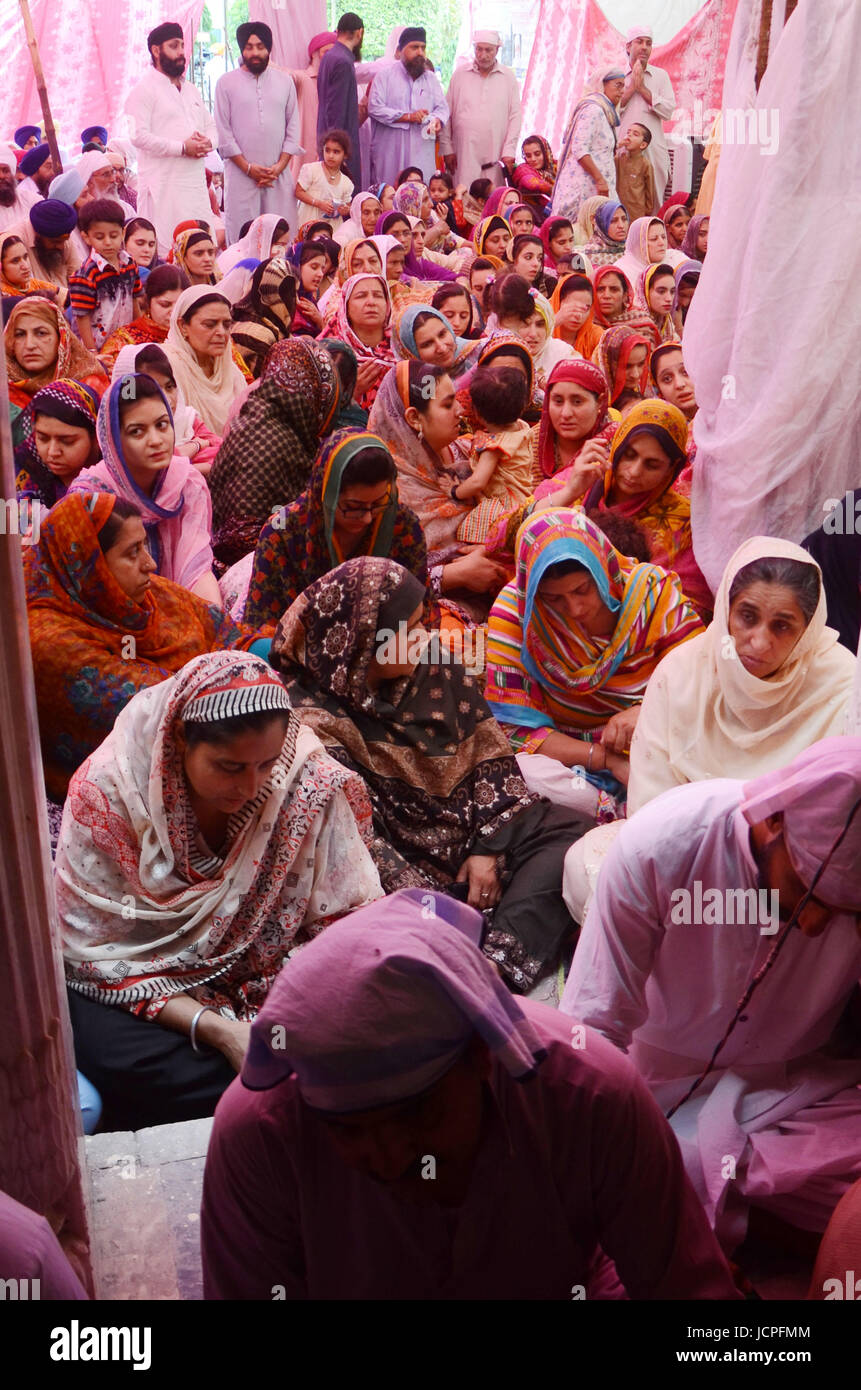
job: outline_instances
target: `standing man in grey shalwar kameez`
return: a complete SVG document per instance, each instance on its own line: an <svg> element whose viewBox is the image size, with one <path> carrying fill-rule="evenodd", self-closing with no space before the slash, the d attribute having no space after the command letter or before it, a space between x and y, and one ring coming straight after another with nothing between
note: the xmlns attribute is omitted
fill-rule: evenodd
<svg viewBox="0 0 861 1390"><path fill-rule="evenodd" d="M436 138L449 117L449 110L438 77L428 66L426 56L426 30L420 26L409 26L402 31L400 39L400 60L385 66L375 77L370 89L368 111L372 123L371 142L372 182L395 184L399 172L410 165L421 169L426 184L435 170Z"/></svg>
<svg viewBox="0 0 861 1390"><path fill-rule="evenodd" d="M258 20L240 25L235 36L242 55L242 66L222 76L216 84L215 109L220 154L225 162L225 220L228 244L238 240L241 226L264 213L276 213L287 221L292 233L296 233L298 221L293 179L288 167L291 156L303 152L300 142L301 120L294 82L289 73L269 64L273 40L271 28Z"/></svg>

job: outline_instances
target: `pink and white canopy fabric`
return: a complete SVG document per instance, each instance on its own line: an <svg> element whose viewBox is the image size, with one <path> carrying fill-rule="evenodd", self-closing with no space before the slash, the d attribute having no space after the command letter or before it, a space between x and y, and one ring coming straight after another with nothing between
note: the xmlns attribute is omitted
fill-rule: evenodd
<svg viewBox="0 0 861 1390"><path fill-rule="evenodd" d="M311 38L328 29L326 0L249 0L249 20L263 20L273 31L273 45L272 60L281 67L302 71L308 64L308 43Z"/></svg>
<svg viewBox="0 0 861 1390"><path fill-rule="evenodd" d="M590 73L601 67L625 62L625 36L609 22L595 0L543 0L523 94L525 134L534 130L545 135L556 152L561 149L566 124ZM709 0L667 44L653 48L651 61L669 73L678 108L686 108L694 120L698 101L702 108L720 108L724 66L737 0ZM704 132L692 131L702 139L708 135L708 123ZM644 5L642 17L649 18L649 7Z"/></svg>
<svg viewBox="0 0 861 1390"><path fill-rule="evenodd" d="M821 524L834 501L859 485L861 418L857 376L858 318L850 306L861 275L861 240L856 236L830 236L824 225L852 224L861 180L861 149L857 137L857 108L850 98L861 63L861 8L856 0L835 0L825 8L815 0L801 0L776 42L757 95L752 79L756 48L750 37L759 12L755 0L741 0L728 63L726 104L729 109L751 106L762 116L766 137L779 133L776 152L764 155L760 143L723 143L709 230L709 251L685 328L685 357L700 407L694 426L697 455L691 496L695 558L714 589L732 552L751 533L798 541Z"/></svg>
<svg viewBox="0 0 861 1390"><path fill-rule="evenodd" d="M67 3L63 0L31 0L30 6L59 144L77 155L80 151L80 131L92 123L104 124L112 134L125 134L125 123L119 120L127 94L149 64L145 38L152 28L169 19L182 25L189 56L203 8L203 0L87 0L86 4ZM0 0L0 26L4 47L4 78L0 93L0 134L7 134L25 122L42 123L42 115L17 0Z"/></svg>

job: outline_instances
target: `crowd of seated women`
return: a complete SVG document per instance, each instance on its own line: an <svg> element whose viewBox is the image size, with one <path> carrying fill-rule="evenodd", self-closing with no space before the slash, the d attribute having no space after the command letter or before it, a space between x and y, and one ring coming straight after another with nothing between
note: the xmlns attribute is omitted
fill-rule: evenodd
<svg viewBox="0 0 861 1390"><path fill-rule="evenodd" d="M697 399L684 359L685 321L707 251L707 224L676 199L662 216L629 221L620 202L592 197L575 222L546 214L553 180L544 141L529 136L511 188L455 190L448 175L355 195L334 237L329 220L294 228L267 213L220 255L207 225L182 225L164 265L137 219L126 239L148 257L142 313L90 352L54 300L13 266L22 291L3 303L18 493L33 514L24 572L39 726L78 1069L101 1095L104 1128L126 1129L208 1114L243 1063L253 1022L289 957L339 917L404 887L457 896L483 913L482 948L511 992L529 993L569 966L587 904L618 825L667 789L711 777L763 774L845 727L859 626L858 539L752 537L732 558L714 594L694 559L690 503Z"/></svg>

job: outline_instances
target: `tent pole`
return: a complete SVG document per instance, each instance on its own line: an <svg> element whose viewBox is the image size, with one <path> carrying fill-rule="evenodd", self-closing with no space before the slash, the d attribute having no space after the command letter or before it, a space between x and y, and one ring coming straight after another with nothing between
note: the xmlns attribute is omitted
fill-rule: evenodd
<svg viewBox="0 0 861 1390"><path fill-rule="evenodd" d="M39 51L28 0L18 0L22 17L44 121L45 135L49 148L55 176L63 172L62 162L60 158L56 132L53 121Z"/></svg>

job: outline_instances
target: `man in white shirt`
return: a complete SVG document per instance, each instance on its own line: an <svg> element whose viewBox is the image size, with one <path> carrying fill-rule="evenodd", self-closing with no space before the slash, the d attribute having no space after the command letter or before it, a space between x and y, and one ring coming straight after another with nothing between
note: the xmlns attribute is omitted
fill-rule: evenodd
<svg viewBox="0 0 861 1390"><path fill-rule="evenodd" d="M628 1053L677 1132L688 1174L725 1249L732 1250L744 1237L749 1206L759 1207L801 1229L822 1232L837 1201L861 1172L861 1059L837 1028L861 976L861 737L837 737L819 741L788 765L748 782L719 778L679 786L654 799L623 824L603 864L560 1007Z"/></svg>
<svg viewBox="0 0 861 1390"><path fill-rule="evenodd" d="M461 183L467 185L481 177L487 177L495 187L504 181L501 163L512 173L522 124L522 108L519 84L512 69L502 66L498 60L502 39L496 30L478 30L473 35L474 61L453 73L447 94L450 116L440 136L440 149L449 172Z"/></svg>
<svg viewBox="0 0 861 1390"><path fill-rule="evenodd" d="M652 32L648 26L638 25L629 29L626 39L629 69L619 106L621 122L617 135L620 143L629 126L636 123L646 126L651 132L651 141L645 152L653 166L655 177L655 213L663 202L670 171L669 152L662 122L672 118L675 107L675 98L669 77L665 70L649 64L652 47Z"/></svg>
<svg viewBox="0 0 861 1390"><path fill-rule="evenodd" d="M18 187L16 179L17 161L14 151L10 145L3 143L0 147L0 233L8 226L22 220L28 210L26 203L18 196Z"/></svg>
<svg viewBox="0 0 861 1390"><path fill-rule="evenodd" d="M138 153L139 194L137 212L155 224L160 254L166 255L172 245L174 229L182 220L199 219L212 226L213 214L208 194L203 160L214 146L217 136L216 125L195 85L182 80L186 65L181 25L167 21L150 32L147 42L153 65L130 92L125 108L131 127L131 140Z"/></svg>

